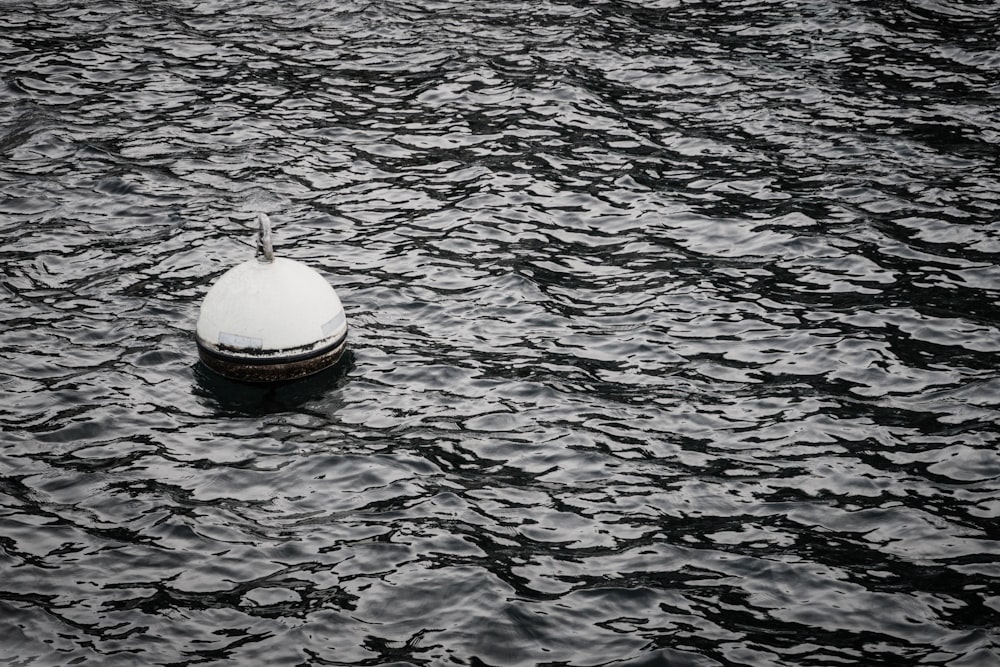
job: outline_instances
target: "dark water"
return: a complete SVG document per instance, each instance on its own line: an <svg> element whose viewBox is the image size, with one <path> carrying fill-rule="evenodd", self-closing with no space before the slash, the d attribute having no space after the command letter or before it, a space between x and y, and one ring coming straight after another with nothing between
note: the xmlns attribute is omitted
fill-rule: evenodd
<svg viewBox="0 0 1000 667"><path fill-rule="evenodd" d="M1000 106L1000 6L971 0L640 2L481 0L337 2L7 1L0 3L0 428L0 664L57 665L994 665L1000 661ZM254 212L272 215L277 252L322 270L348 309L351 354L338 369L307 381L270 389L222 382L197 365L192 332L201 299L215 277L251 255Z"/></svg>

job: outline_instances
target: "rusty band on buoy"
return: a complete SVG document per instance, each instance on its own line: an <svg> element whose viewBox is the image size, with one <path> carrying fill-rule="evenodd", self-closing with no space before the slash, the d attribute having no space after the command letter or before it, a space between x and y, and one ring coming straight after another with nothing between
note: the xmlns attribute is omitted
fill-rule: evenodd
<svg viewBox="0 0 1000 667"><path fill-rule="evenodd" d="M262 353L258 351L236 350L229 350L208 344L196 335L196 341L201 361L209 368L230 379L249 382L272 382L299 379L319 372L335 364L345 351L347 334L345 333L330 343L305 351L285 350Z"/></svg>

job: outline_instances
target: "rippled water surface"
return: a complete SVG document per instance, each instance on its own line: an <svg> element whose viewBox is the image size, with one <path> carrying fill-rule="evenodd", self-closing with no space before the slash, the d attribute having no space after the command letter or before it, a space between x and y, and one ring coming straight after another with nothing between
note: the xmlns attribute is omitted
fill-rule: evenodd
<svg viewBox="0 0 1000 667"><path fill-rule="evenodd" d="M685 0L145 1L38 0L0 3L0 659L9 665L914 665L1000 665L1000 106L1000 6L987 1ZM251 256L255 211L272 216L277 253L317 267L337 289L349 315L351 352L335 370L274 388L225 382L199 365L192 334L202 296L220 273Z"/></svg>

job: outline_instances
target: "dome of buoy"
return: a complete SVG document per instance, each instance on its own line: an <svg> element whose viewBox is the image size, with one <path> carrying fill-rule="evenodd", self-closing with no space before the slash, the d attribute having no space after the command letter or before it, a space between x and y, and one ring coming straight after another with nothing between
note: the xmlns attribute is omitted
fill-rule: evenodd
<svg viewBox="0 0 1000 667"><path fill-rule="evenodd" d="M202 362L211 369L231 379L255 382L269 382L295 379L318 372L335 364L346 349L347 323L343 307L333 287L314 269L293 260L274 257L270 245L270 224L265 213L258 216L261 229L259 242L260 256L231 268L210 288L202 303L196 330L196 340Z"/></svg>

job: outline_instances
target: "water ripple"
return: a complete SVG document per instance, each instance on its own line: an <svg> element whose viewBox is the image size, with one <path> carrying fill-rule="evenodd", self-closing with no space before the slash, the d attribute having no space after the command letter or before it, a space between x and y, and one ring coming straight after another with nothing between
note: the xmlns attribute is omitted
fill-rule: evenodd
<svg viewBox="0 0 1000 667"><path fill-rule="evenodd" d="M724 2L270 2L35 2L8 7L0 24L0 304L0 431L0 603L1 659L15 664L284 664L642 665L993 664L1000 654L997 528L1000 318L997 39L986 3L907 0L874 4L736 0ZM271 388L227 382L197 364L191 336L199 302L214 278L250 254L255 211L272 215L279 253L317 266L338 289L351 321L351 350L338 368L301 382Z"/></svg>

